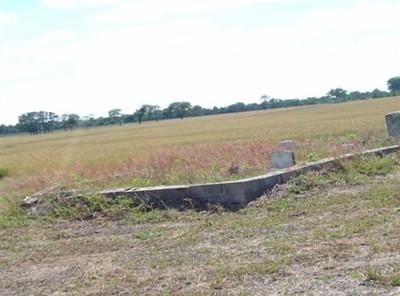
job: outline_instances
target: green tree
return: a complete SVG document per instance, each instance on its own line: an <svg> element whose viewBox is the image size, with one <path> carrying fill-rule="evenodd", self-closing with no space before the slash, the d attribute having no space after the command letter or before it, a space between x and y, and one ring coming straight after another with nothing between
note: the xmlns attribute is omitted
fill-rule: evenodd
<svg viewBox="0 0 400 296"><path fill-rule="evenodd" d="M400 76L390 78L387 82L388 88L392 96L400 95Z"/></svg>
<svg viewBox="0 0 400 296"><path fill-rule="evenodd" d="M148 107L147 106L149 105L142 105L140 108L135 111L134 115L138 120L139 124L141 124L144 116L145 116L148 111Z"/></svg>
<svg viewBox="0 0 400 296"><path fill-rule="evenodd" d="M37 116L39 123L39 134L43 132L44 133L52 133L54 130L54 123L58 116L55 113L51 112L43 111L39 111L38 113L37 111Z"/></svg>
<svg viewBox="0 0 400 296"><path fill-rule="evenodd" d="M374 89L371 93L371 97L373 98L377 98L388 97L389 95L390 94L385 91L382 91L378 89Z"/></svg>
<svg viewBox="0 0 400 296"><path fill-rule="evenodd" d="M19 125L19 129L24 132L28 132L31 135L35 135L39 134L39 123L38 112L29 112L23 114L18 117Z"/></svg>
<svg viewBox="0 0 400 296"><path fill-rule="evenodd" d="M173 102L175 103L171 103L167 109L169 114L173 116L170 117L180 118L182 121L184 117L187 116L189 110L191 110L191 103L187 102Z"/></svg>
<svg viewBox="0 0 400 296"><path fill-rule="evenodd" d="M68 128L70 128L71 131L73 131L73 128L78 125L80 118L81 117L77 114L67 114L66 120L66 124Z"/></svg>
<svg viewBox="0 0 400 296"><path fill-rule="evenodd" d="M262 102L268 102L271 98L271 97L265 94L261 96L260 99Z"/></svg>
<svg viewBox="0 0 400 296"><path fill-rule="evenodd" d="M244 103L240 102L233 104L228 106L227 108L229 113L242 112L246 111L246 105Z"/></svg>
<svg viewBox="0 0 400 296"><path fill-rule="evenodd" d="M347 91L341 88L334 88L336 89L332 89L326 94L335 101L344 101L347 97Z"/></svg>
<svg viewBox="0 0 400 296"><path fill-rule="evenodd" d="M37 135L43 133L50 133L54 131L55 120L59 117L53 112L41 111L36 112L30 112L23 114L19 116L19 121L18 126L20 131L28 132L32 135Z"/></svg>
<svg viewBox="0 0 400 296"><path fill-rule="evenodd" d="M67 131L68 125L67 121L69 116L68 114L62 114L60 118L62 126L63 127L65 131Z"/></svg>
<svg viewBox="0 0 400 296"><path fill-rule="evenodd" d="M117 122L121 127L122 123L121 109L113 109L109 111L108 112L111 123L113 123Z"/></svg>
<svg viewBox="0 0 400 296"><path fill-rule="evenodd" d="M192 117L193 116L201 117L203 114L202 115L203 109L201 106L197 105L195 105L191 110Z"/></svg>
<svg viewBox="0 0 400 296"><path fill-rule="evenodd" d="M161 110L159 106L157 105L147 105L147 111L148 119L151 120L156 120L154 121L158 122L161 115Z"/></svg>
<svg viewBox="0 0 400 296"><path fill-rule="evenodd" d="M98 124L95 119L93 114L91 114L84 116L81 120L81 126L86 127L88 129L93 126L97 124Z"/></svg>

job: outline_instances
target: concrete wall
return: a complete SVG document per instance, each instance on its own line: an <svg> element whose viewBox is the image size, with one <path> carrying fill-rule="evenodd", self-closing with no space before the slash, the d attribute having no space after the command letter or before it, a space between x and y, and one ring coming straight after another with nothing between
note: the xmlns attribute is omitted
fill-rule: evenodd
<svg viewBox="0 0 400 296"><path fill-rule="evenodd" d="M187 208L194 208L198 210L206 210L213 206L218 205L230 210L237 210L243 207L266 192L272 189L275 185L287 182L292 177L311 170L317 170L324 166L337 160L337 158L328 158L301 166L297 166L273 172L268 174L236 181L212 183L188 185L176 186L165 186L142 188L125 188L105 190L99 193L109 197L114 197L122 196L135 198L138 203L145 202L153 208L176 208L180 209ZM364 155L382 155L394 152L398 150L400 146L392 146L363 152ZM346 154L342 159L352 158L356 154Z"/></svg>

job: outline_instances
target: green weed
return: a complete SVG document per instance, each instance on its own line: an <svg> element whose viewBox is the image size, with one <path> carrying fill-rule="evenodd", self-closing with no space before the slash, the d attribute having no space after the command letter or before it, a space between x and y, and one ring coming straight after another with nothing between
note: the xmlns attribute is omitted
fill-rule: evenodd
<svg viewBox="0 0 400 296"><path fill-rule="evenodd" d="M350 160L339 160L326 168L319 171L311 171L297 177L289 181L289 186L288 191L293 194L301 194L314 189L320 189L325 188L334 184L346 184L350 185L363 183L370 177L378 175L384 175L393 171L398 161L397 157L390 156L384 157L366 156L358 155Z"/></svg>
<svg viewBox="0 0 400 296"><path fill-rule="evenodd" d="M141 240L145 240L154 238L162 236L163 232L157 231L147 230L149 231L143 231L137 232L133 234L134 237Z"/></svg>
<svg viewBox="0 0 400 296"><path fill-rule="evenodd" d="M0 179L4 178L4 177L8 176L9 172L6 168L0 168Z"/></svg>
<svg viewBox="0 0 400 296"><path fill-rule="evenodd" d="M23 214L19 213L13 213L15 214L5 215L0 215L0 228L15 227L27 225L28 225L33 221L29 217Z"/></svg>
<svg viewBox="0 0 400 296"><path fill-rule="evenodd" d="M400 286L400 273L399 269L398 264L393 264L390 269L384 270L378 270L373 268L369 268L364 274L365 279L369 281L373 281L384 285L399 286Z"/></svg>
<svg viewBox="0 0 400 296"><path fill-rule="evenodd" d="M354 171L354 172L362 175L369 176L384 175L392 171L394 167L398 160L393 157L369 157L360 155L356 155L352 160L345 165L346 171L349 172Z"/></svg>
<svg viewBox="0 0 400 296"><path fill-rule="evenodd" d="M307 160L310 161L316 161L320 159L320 155L319 157L318 153L314 152L311 152L307 154Z"/></svg>
<svg viewBox="0 0 400 296"><path fill-rule="evenodd" d="M364 275L366 279L367 280L372 281L376 281L380 280L382 276L380 272L374 269L371 268L367 270Z"/></svg>

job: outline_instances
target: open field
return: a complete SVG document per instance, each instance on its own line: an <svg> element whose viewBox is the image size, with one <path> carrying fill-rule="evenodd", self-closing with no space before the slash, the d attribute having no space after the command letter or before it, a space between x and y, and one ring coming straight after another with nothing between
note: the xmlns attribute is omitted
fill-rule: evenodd
<svg viewBox="0 0 400 296"><path fill-rule="evenodd" d="M103 188L107 187L128 186L134 187L167 184L197 183L241 178L267 172L268 161L267 152L275 149L280 141L289 139L295 141L299 146L295 153L297 161L302 162L312 159L342 154L341 143L354 142L356 150L379 147L389 144L384 119L386 113L400 108L400 97L352 102L340 104L312 106L213 116L156 122L146 122L140 126L137 124L99 128L34 136L21 136L5 137L1 139L1 167L9 170L9 176L1 181L1 196L11 202L50 186L61 186L74 187L81 185ZM229 169L233 166L239 168L234 175Z"/></svg>
<svg viewBox="0 0 400 296"><path fill-rule="evenodd" d="M290 139L296 141L296 159L301 162L344 153L340 144L353 142L355 151L384 146L395 143L388 138L384 118L385 113L400 109L400 97L385 99L194 118L90 129L36 136L14 136L1 139L1 168L8 169L8 176L0 180L0 295L396 295L400 295L400 157L398 152L383 158L356 158L351 161L342 161L326 170L301 176L275 189L239 212L227 212L217 207L211 212L164 210L148 211L145 205L134 208L129 199L112 200L96 196L86 195L77 207L59 205L50 212L37 216L27 216L18 205L24 197L50 186L76 188L84 192L88 189L124 186L146 186L158 184L176 184L235 179L268 171L268 152L275 149L280 141ZM239 169L231 174L232 165Z"/></svg>

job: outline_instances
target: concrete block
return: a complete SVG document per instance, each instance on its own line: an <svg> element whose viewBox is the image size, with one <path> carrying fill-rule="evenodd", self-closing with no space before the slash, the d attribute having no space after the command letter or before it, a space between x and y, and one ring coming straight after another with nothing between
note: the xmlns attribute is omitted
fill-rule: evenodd
<svg viewBox="0 0 400 296"><path fill-rule="evenodd" d="M389 136L394 138L396 139L400 139L400 111L396 111L396 112L389 113L385 115L385 118L389 135Z"/></svg>
<svg viewBox="0 0 400 296"><path fill-rule="evenodd" d="M236 182L216 183L201 184L195 185L190 186L189 194L192 199L196 201L197 205L217 204L230 209L236 209L244 205L245 200L244 193L244 182L240 181Z"/></svg>
<svg viewBox="0 0 400 296"><path fill-rule="evenodd" d="M281 178L280 174L269 174L271 175L267 175L264 179L265 189L265 191L270 190L271 190L275 185L280 183Z"/></svg>
<svg viewBox="0 0 400 296"><path fill-rule="evenodd" d="M281 169L288 168L294 166L295 162L294 153L289 151L274 151L276 152L272 152L269 154L271 165L274 168Z"/></svg>
<svg viewBox="0 0 400 296"><path fill-rule="evenodd" d="M131 196L135 198L139 201L143 201L153 208L181 208L186 206L189 195L189 186L159 186L155 187L141 188L125 191L124 190L123 195L127 196Z"/></svg>
<svg viewBox="0 0 400 296"><path fill-rule="evenodd" d="M224 184L224 191L225 195L228 199L234 203L240 202L239 203L243 202L244 198L245 188L245 182L239 181L237 182L228 182Z"/></svg>
<svg viewBox="0 0 400 296"><path fill-rule="evenodd" d="M254 178L252 179L248 179L244 184L244 191L245 191L244 195L246 203L247 203L264 194L267 189L266 183L264 178Z"/></svg>
<svg viewBox="0 0 400 296"><path fill-rule="evenodd" d="M282 184L280 183L285 183L289 180L297 175L298 175L298 169L294 169L296 170L288 170L281 173L280 178L280 182L278 183Z"/></svg>
<svg viewBox="0 0 400 296"><path fill-rule="evenodd" d="M280 142L279 146L281 150L288 151L293 151L295 147L295 143L293 141L289 140L285 140L285 141Z"/></svg>

